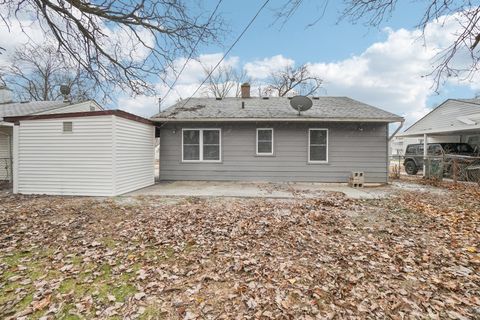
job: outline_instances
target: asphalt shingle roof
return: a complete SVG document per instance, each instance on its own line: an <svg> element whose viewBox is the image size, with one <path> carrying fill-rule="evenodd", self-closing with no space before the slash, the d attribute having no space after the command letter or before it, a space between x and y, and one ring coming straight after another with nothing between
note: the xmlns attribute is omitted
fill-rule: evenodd
<svg viewBox="0 0 480 320"><path fill-rule="evenodd" d="M31 101L27 102L22 102L6 103L0 104L0 121L2 121L4 117L13 116L20 116L29 115L54 109L69 105L69 102L57 101Z"/></svg>
<svg viewBox="0 0 480 320"><path fill-rule="evenodd" d="M286 120L290 119L321 120L337 120L382 121L390 122L402 120L402 117L347 97L320 97L317 99L312 99L313 105L311 109L303 112L299 116L297 111L290 106L290 99L283 97L270 97L267 99L256 97L250 98L226 98L219 100L212 98L193 98L184 105L185 101L181 101L172 106L151 118L152 120L157 121L207 120L217 120L266 119L279 119ZM242 102L246 103L242 109Z"/></svg>

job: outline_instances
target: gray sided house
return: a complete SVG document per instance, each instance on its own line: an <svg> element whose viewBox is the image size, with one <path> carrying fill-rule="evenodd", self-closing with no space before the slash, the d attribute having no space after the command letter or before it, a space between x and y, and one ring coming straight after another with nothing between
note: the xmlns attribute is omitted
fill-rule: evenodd
<svg viewBox="0 0 480 320"><path fill-rule="evenodd" d="M217 99L213 98L193 98L187 101L181 101L152 118L160 127L160 180L238 180L261 181L347 182L353 171L364 171L366 183L386 183L388 176L388 123L403 121L399 116L346 97L313 97L313 108L300 114L290 107L289 98L277 97L262 98L246 97Z"/></svg>

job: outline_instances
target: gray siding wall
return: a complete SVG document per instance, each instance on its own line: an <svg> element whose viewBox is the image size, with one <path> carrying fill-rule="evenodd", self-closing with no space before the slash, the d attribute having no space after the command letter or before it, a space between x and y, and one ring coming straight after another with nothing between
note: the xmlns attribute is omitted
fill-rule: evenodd
<svg viewBox="0 0 480 320"><path fill-rule="evenodd" d="M260 123L224 124L172 124L166 125L161 129L160 148L160 180L239 180L262 181L299 181L322 182L347 182L351 171L364 171L366 176L366 182L373 183L387 183L387 144L388 128L385 123L377 123L361 124L363 130L359 130L359 124L323 123L310 123L270 124ZM182 163L181 140L182 128L210 128L222 128L222 150L221 163ZM328 164L308 164L308 128L329 128ZM274 156L256 156L256 128L267 128L274 127Z"/></svg>

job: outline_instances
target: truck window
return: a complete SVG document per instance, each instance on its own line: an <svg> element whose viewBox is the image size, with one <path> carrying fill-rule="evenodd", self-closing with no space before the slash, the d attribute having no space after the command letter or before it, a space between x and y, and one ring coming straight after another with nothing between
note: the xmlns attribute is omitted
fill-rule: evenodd
<svg viewBox="0 0 480 320"><path fill-rule="evenodd" d="M430 145L428 148L428 155L437 156L443 155L442 154L442 150L440 145Z"/></svg>
<svg viewBox="0 0 480 320"><path fill-rule="evenodd" d="M411 154L415 153L416 146L414 145L408 145L406 151L406 153Z"/></svg>

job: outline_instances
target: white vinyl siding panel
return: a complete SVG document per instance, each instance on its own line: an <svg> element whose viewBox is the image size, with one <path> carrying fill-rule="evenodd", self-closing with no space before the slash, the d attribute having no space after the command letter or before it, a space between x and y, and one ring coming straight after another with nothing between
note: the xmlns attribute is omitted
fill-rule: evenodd
<svg viewBox="0 0 480 320"><path fill-rule="evenodd" d="M114 196L149 185L154 183L153 126L110 115L84 117L32 120L21 121L18 130L18 150L15 191L25 194L75 195L94 196ZM66 120L73 123L73 132L63 133L63 124Z"/></svg>
<svg viewBox="0 0 480 320"><path fill-rule="evenodd" d="M467 130L480 130L480 105L454 100L447 100L406 130L403 134L418 134L438 132L445 132ZM476 123L477 124L468 124L462 121L462 118L465 118Z"/></svg>
<svg viewBox="0 0 480 320"><path fill-rule="evenodd" d="M253 123L239 123L235 124L216 124L215 127L221 127L222 133L221 163L185 163L181 161L181 132L178 128L188 128L193 125L185 124L165 125L161 130L160 157L160 180L238 180L261 181L300 181L323 182L347 182L352 171L364 171L366 175L366 182L379 183L387 183L387 125L383 123L364 123L360 129L357 123L348 124L336 123L291 123L287 124L271 123L266 126L274 128L275 138L275 157L257 157L256 152L256 131L257 125ZM323 128L328 129L328 163L318 165L308 163L308 128Z"/></svg>
<svg viewBox="0 0 480 320"><path fill-rule="evenodd" d="M141 188L154 184L155 174L154 166L155 162L154 156L155 138L154 126L118 117L116 117L115 122L116 126L115 131L115 182L116 194L121 194Z"/></svg>
<svg viewBox="0 0 480 320"><path fill-rule="evenodd" d="M74 123L75 132L67 134L63 133L63 123L65 119L49 119L30 121L22 121L19 127L18 148L18 182L18 193L29 194L77 195L100 196L109 196L114 194L113 183L113 171L111 165L113 147L112 142L112 116L100 116L98 117L71 118L67 120Z"/></svg>

